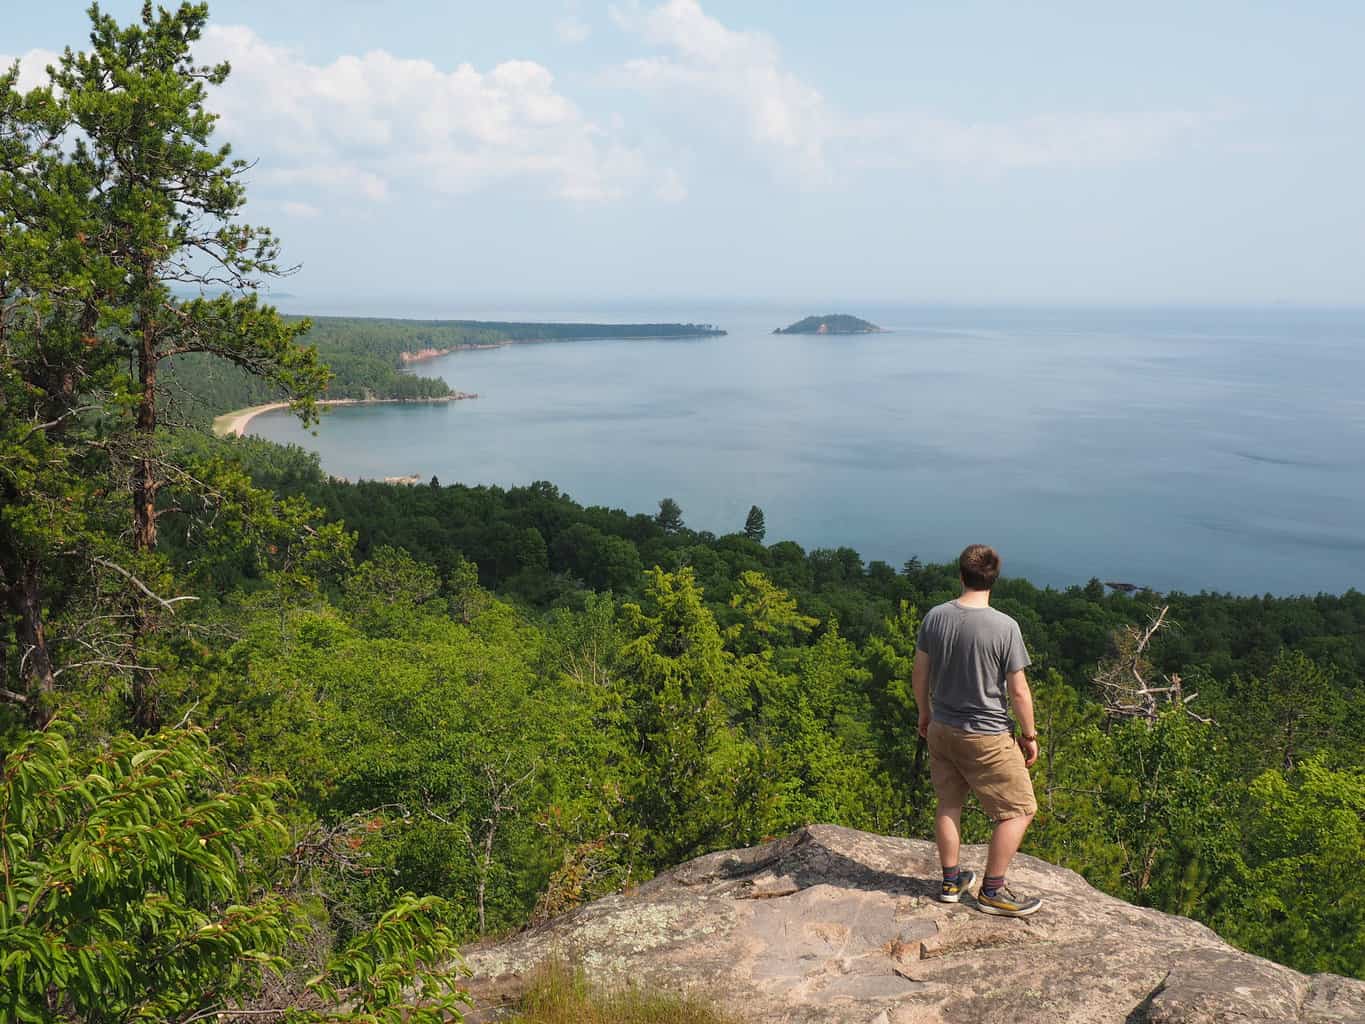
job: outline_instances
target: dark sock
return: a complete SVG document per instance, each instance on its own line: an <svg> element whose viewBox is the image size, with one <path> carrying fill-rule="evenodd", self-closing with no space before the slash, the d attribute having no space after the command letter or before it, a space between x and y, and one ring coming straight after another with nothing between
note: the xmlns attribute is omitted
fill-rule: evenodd
<svg viewBox="0 0 1365 1024"><path fill-rule="evenodd" d="M982 895L989 897L994 897L1005 884L1005 875L1000 875L996 876L986 875L983 881L981 891Z"/></svg>
<svg viewBox="0 0 1365 1024"><path fill-rule="evenodd" d="M950 884L954 885L958 883L960 876L960 870L959 866L954 866L950 868L946 867L942 868L943 878L944 885Z"/></svg>

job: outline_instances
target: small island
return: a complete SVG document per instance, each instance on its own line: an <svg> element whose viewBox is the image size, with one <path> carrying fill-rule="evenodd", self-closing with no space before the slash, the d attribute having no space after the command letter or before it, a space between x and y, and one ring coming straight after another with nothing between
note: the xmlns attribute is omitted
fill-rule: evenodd
<svg viewBox="0 0 1365 1024"><path fill-rule="evenodd" d="M776 328L773 333L778 334L847 334L880 333L882 328L858 317L845 314L828 314L821 316L809 316L785 328Z"/></svg>

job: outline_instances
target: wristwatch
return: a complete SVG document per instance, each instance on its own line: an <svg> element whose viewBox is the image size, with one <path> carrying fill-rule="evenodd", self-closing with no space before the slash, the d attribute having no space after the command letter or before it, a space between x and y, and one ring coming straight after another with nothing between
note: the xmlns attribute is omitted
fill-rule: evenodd
<svg viewBox="0 0 1365 1024"><path fill-rule="evenodd" d="M1032 741L1036 742L1038 739L1038 734L1028 735L1020 733L1020 740Z"/></svg>

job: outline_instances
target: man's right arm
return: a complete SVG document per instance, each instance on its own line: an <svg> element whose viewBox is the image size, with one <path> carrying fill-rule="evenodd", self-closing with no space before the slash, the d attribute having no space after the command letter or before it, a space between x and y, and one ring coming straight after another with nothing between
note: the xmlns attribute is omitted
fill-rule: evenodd
<svg viewBox="0 0 1365 1024"><path fill-rule="evenodd" d="M926 737L932 715L930 693L931 660L921 647L916 649L912 673L912 684L918 712L918 734L922 737Z"/></svg>

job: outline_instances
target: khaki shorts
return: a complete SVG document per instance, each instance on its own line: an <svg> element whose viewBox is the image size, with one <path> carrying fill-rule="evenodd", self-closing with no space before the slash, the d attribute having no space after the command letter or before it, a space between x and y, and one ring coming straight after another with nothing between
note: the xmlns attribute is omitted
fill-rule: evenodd
<svg viewBox="0 0 1365 1024"><path fill-rule="evenodd" d="M975 793L983 810L991 820L998 821L1033 814L1037 809L1032 782L1021 750L1011 733L989 734L971 733L932 721L928 733L931 781L941 806L961 807L969 790Z"/></svg>

